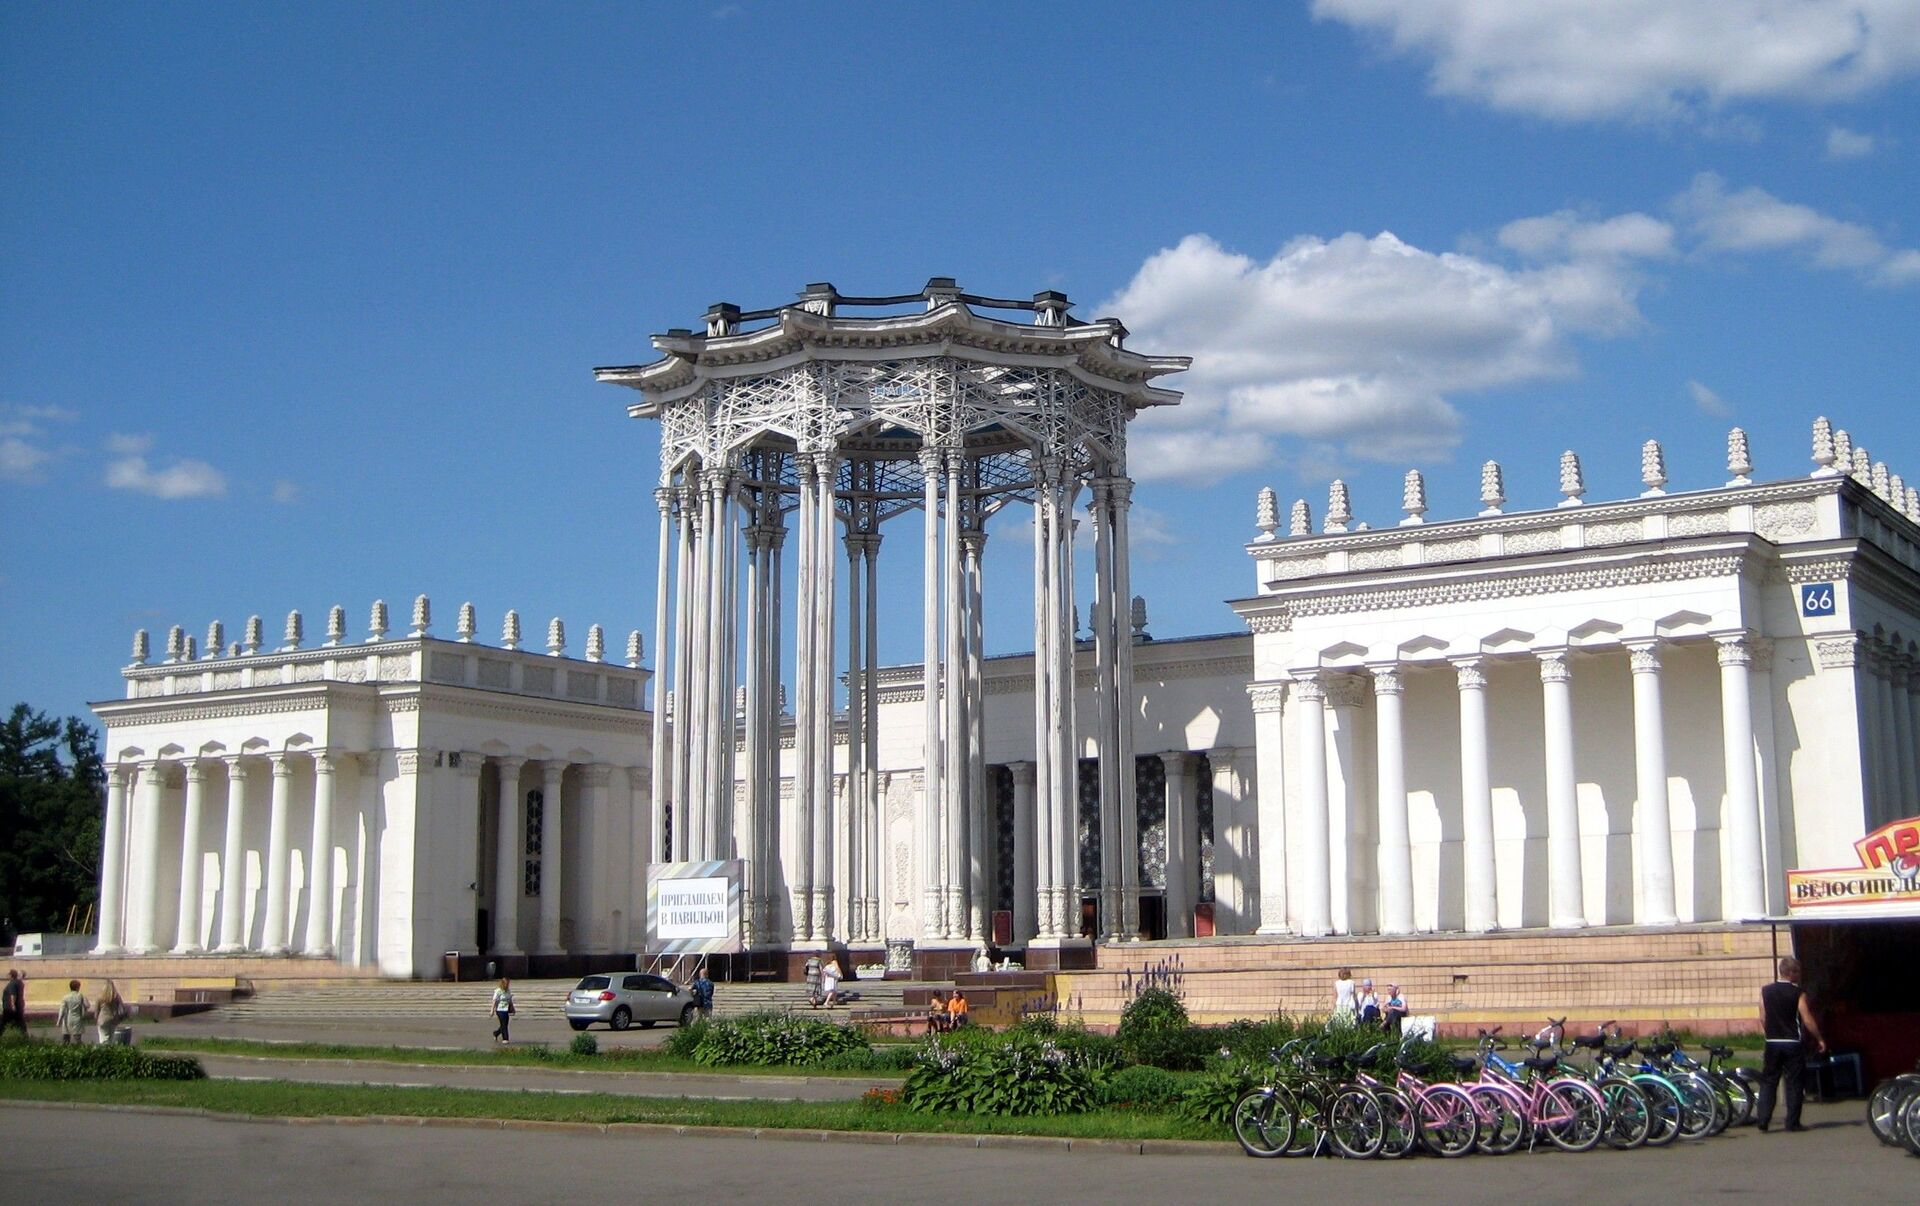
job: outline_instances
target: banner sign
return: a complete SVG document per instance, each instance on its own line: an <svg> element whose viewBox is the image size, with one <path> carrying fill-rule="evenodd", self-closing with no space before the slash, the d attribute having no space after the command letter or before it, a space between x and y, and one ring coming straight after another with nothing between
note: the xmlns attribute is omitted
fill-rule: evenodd
<svg viewBox="0 0 1920 1206"><path fill-rule="evenodd" d="M1894 821L1866 835L1854 845L1861 864L1857 867L1799 870L1787 872L1788 912L1796 916L1831 916L1839 906L1867 906L1872 914L1898 913L1904 905L1920 915L1920 817Z"/></svg>
<svg viewBox="0 0 1920 1206"><path fill-rule="evenodd" d="M736 953L743 949L742 912L742 888L745 871L745 860L717 860L694 862L649 863L647 875L647 953L661 955Z"/></svg>

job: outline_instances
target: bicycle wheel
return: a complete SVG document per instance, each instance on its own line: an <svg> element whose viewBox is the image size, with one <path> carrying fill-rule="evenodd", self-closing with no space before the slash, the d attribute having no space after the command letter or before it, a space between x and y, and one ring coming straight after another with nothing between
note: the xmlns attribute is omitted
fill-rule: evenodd
<svg viewBox="0 0 1920 1206"><path fill-rule="evenodd" d="M1906 1148L1914 1155L1920 1156L1920 1091L1911 1091L1906 1096L1900 1112L1896 1130Z"/></svg>
<svg viewBox="0 0 1920 1206"><path fill-rule="evenodd" d="M1720 1095L1729 1107L1730 1116L1728 1124L1731 1128L1744 1126L1752 1121L1756 1106L1756 1098L1753 1088L1745 1079L1729 1074L1721 1074L1714 1079Z"/></svg>
<svg viewBox="0 0 1920 1206"><path fill-rule="evenodd" d="M1346 1158L1365 1159L1377 1154L1384 1142L1385 1124L1381 1102L1370 1090L1349 1085L1335 1095L1328 1114L1329 1133L1336 1149Z"/></svg>
<svg viewBox="0 0 1920 1206"><path fill-rule="evenodd" d="M1289 1097L1292 1133L1284 1153L1287 1157L1312 1156L1317 1154L1325 1142L1327 1130L1325 1115L1327 1104L1319 1089L1307 1087Z"/></svg>
<svg viewBox="0 0 1920 1206"><path fill-rule="evenodd" d="M1501 1155L1510 1153L1524 1144L1529 1133L1526 1118L1520 1102L1505 1091L1490 1085L1480 1084L1466 1088L1475 1103L1479 1129L1477 1143L1479 1150L1488 1154Z"/></svg>
<svg viewBox="0 0 1920 1206"><path fill-rule="evenodd" d="M1375 1092L1383 1108L1384 1138L1377 1155L1384 1159L1399 1159L1411 1152L1419 1141L1419 1120L1411 1102L1405 1094L1395 1089L1380 1089Z"/></svg>
<svg viewBox="0 0 1920 1206"><path fill-rule="evenodd" d="M1648 1102L1650 1125L1646 1142L1648 1146L1660 1147L1673 1143L1681 1134L1681 1122L1684 1112L1683 1103L1678 1091L1672 1084L1654 1074L1641 1074L1631 1078Z"/></svg>
<svg viewBox="0 0 1920 1206"><path fill-rule="evenodd" d="M1680 1097L1682 1105L1680 1129L1681 1138L1698 1139L1711 1135L1720 1116L1716 1107L1717 1095L1697 1076L1683 1075L1667 1077Z"/></svg>
<svg viewBox="0 0 1920 1206"><path fill-rule="evenodd" d="M1420 1096L1418 1115L1421 1142L1426 1149L1443 1158L1454 1158L1468 1154L1476 1147L1479 1133L1478 1112L1472 1098L1458 1086L1442 1084L1429 1087Z"/></svg>
<svg viewBox="0 0 1920 1206"><path fill-rule="evenodd" d="M1598 1144L1606 1129L1604 1100L1592 1086L1578 1080L1564 1079L1550 1082L1541 1093L1542 1114L1541 1125L1551 1142L1568 1152L1586 1152Z"/></svg>
<svg viewBox="0 0 1920 1206"><path fill-rule="evenodd" d="M1274 1158L1284 1153L1292 1137L1293 1117L1280 1096L1273 1089L1257 1088L1243 1095L1235 1105L1232 1114L1233 1130L1243 1150L1250 1156L1261 1158Z"/></svg>
<svg viewBox="0 0 1920 1206"><path fill-rule="evenodd" d="M1652 1111L1645 1094L1630 1080L1615 1078L1602 1081L1598 1086L1607 1106L1604 1141L1617 1150L1628 1150L1646 1143L1653 1122Z"/></svg>
<svg viewBox="0 0 1920 1206"><path fill-rule="evenodd" d="M1915 1091L1916 1082L1901 1077L1882 1081L1874 1090L1869 1099L1868 1116L1870 1127L1878 1140L1888 1146L1902 1146L1903 1142L1899 1130L1902 1108Z"/></svg>

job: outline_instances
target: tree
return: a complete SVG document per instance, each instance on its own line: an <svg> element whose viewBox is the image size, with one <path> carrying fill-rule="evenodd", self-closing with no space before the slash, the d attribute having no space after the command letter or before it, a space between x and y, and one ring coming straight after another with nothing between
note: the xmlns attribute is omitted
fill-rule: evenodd
<svg viewBox="0 0 1920 1206"><path fill-rule="evenodd" d="M78 718L57 719L19 702L0 725L0 941L11 942L16 933L64 929L75 906L83 916L97 899L104 806L104 770L93 728Z"/></svg>

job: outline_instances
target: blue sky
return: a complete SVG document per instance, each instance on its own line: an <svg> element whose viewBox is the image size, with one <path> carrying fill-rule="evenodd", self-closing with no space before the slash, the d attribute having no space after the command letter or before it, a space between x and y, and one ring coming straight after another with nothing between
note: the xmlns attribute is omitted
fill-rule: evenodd
<svg viewBox="0 0 1920 1206"><path fill-rule="evenodd" d="M1327 0L1303 5L792 5L7 5L0 21L0 695L67 714L118 692L131 631L306 613L311 634L336 602L360 631L370 600L432 595L440 632L470 598L488 635L514 606L531 632L563 615L578 650L588 622L651 631L656 437L589 368L652 359L648 334L693 322L711 301L777 305L813 279L856 293L910 292L936 273L994 295L1065 289L1083 317L1117 313L1141 350L1197 356L1186 405L1136 432L1135 582L1161 635L1232 630L1226 598L1249 593L1253 494L1266 483L1323 511L1328 477L1348 479L1360 519L1393 522L1405 469L1426 470L1434 519L1477 510L1478 463L1500 459L1513 507L1551 504L1559 450L1579 450L1594 499L1636 492L1639 442L1662 439L1676 488L1719 483L1726 428L1747 427L1761 477L1804 473L1810 419L1828 413L1896 471L1920 479L1913 405L1920 368L1920 5L1910 0L1546 5L1523 0ZM1013 515L989 555L990 646L1025 648L1025 563ZM905 527L885 563L885 656L914 656L918 573Z"/></svg>

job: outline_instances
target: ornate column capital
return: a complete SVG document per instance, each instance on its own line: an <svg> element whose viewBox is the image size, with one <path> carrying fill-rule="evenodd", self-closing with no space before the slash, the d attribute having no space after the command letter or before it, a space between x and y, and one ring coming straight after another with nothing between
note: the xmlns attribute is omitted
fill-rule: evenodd
<svg viewBox="0 0 1920 1206"><path fill-rule="evenodd" d="M107 767L107 773L110 784L123 790L127 788L132 780L137 769L136 765L123 762L114 762Z"/></svg>
<svg viewBox="0 0 1920 1206"><path fill-rule="evenodd" d="M1456 672L1457 686L1460 691L1485 690L1487 686L1487 678L1485 670L1485 659L1478 656L1456 659L1451 662Z"/></svg>
<svg viewBox="0 0 1920 1206"><path fill-rule="evenodd" d="M1336 708L1357 708L1363 705L1369 693L1368 686L1360 675L1343 673L1326 676L1325 681L1327 703Z"/></svg>
<svg viewBox="0 0 1920 1206"><path fill-rule="evenodd" d="M353 758L352 754L346 751L329 748L319 748L311 753L316 774L331 776L341 766Z"/></svg>
<svg viewBox="0 0 1920 1206"><path fill-rule="evenodd" d="M940 446L932 442L931 437L926 437L916 455L916 460L924 478L933 478L941 475L943 471L944 452Z"/></svg>
<svg viewBox="0 0 1920 1206"><path fill-rule="evenodd" d="M1718 664L1723 667L1738 666L1750 666L1754 659L1754 651L1748 634L1744 632L1715 636Z"/></svg>
<svg viewBox="0 0 1920 1206"><path fill-rule="evenodd" d="M1278 682L1256 682L1248 685L1246 691L1250 699L1252 709L1256 714L1265 713L1275 713L1283 710L1289 684L1283 680Z"/></svg>
<svg viewBox="0 0 1920 1206"><path fill-rule="evenodd" d="M608 786L612 768L611 764L599 763L590 763L580 765L580 773L583 783L591 788L602 789Z"/></svg>
<svg viewBox="0 0 1920 1206"><path fill-rule="evenodd" d="M1037 777L1037 767L1034 762L1024 761L1020 762L1011 762L1006 764L1016 786L1034 787Z"/></svg>
<svg viewBox="0 0 1920 1206"><path fill-rule="evenodd" d="M1631 672L1636 675L1660 673L1661 665L1658 640L1627 642L1630 654L1629 663Z"/></svg>
<svg viewBox="0 0 1920 1206"><path fill-rule="evenodd" d="M204 782L206 774L206 767L203 760L198 758L184 760L183 764L185 780L189 783L197 783Z"/></svg>
<svg viewBox="0 0 1920 1206"><path fill-rule="evenodd" d="M430 763L432 751L415 749L402 749L395 752L398 773L402 775L416 775L421 768L422 760L426 759Z"/></svg>
<svg viewBox="0 0 1920 1206"><path fill-rule="evenodd" d="M500 774L504 777L516 777L527 760L522 757L511 755L496 755L491 758Z"/></svg>
<svg viewBox="0 0 1920 1206"><path fill-rule="evenodd" d="M1306 673L1296 674L1293 679L1293 692L1297 700L1304 704L1324 704L1327 693L1324 675L1318 670Z"/></svg>
<svg viewBox="0 0 1920 1206"><path fill-rule="evenodd" d="M979 558L983 553L988 534L984 529L965 529L960 534L960 541L963 549L970 557Z"/></svg>
<svg viewBox="0 0 1920 1206"><path fill-rule="evenodd" d="M1130 507L1131 497L1133 490L1133 481L1129 478L1123 477L1109 478L1109 496L1114 507L1119 508L1125 508Z"/></svg>
<svg viewBox="0 0 1920 1206"><path fill-rule="evenodd" d="M1846 636L1820 640L1815 643L1816 660L1821 667L1831 669L1856 667L1864 657L1864 642L1856 635L1850 634Z"/></svg>
<svg viewBox="0 0 1920 1206"><path fill-rule="evenodd" d="M1542 683L1567 683L1571 681L1570 650L1563 647L1537 650L1536 655L1539 665L1539 673Z"/></svg>
<svg viewBox="0 0 1920 1206"><path fill-rule="evenodd" d="M256 764L252 757L235 754L220 757L230 778L243 780L250 775Z"/></svg>
<svg viewBox="0 0 1920 1206"><path fill-rule="evenodd" d="M1367 667L1371 679L1372 692L1375 696L1403 694L1405 687L1402 669L1398 663L1392 663Z"/></svg>
<svg viewBox="0 0 1920 1206"><path fill-rule="evenodd" d="M290 778L294 772L292 760L292 754L288 751L275 751L265 754L272 768L272 773L275 778Z"/></svg>
<svg viewBox="0 0 1920 1206"><path fill-rule="evenodd" d="M1192 774L1196 770L1197 756L1188 751L1163 751L1158 755L1169 779L1177 777L1184 778Z"/></svg>
<svg viewBox="0 0 1920 1206"><path fill-rule="evenodd" d="M546 759L541 762L543 780L547 785L559 784L570 764L565 760L559 759Z"/></svg>
<svg viewBox="0 0 1920 1206"><path fill-rule="evenodd" d="M463 779L477 779L482 773L487 755L476 751L457 751L450 756L456 763L456 768Z"/></svg>

